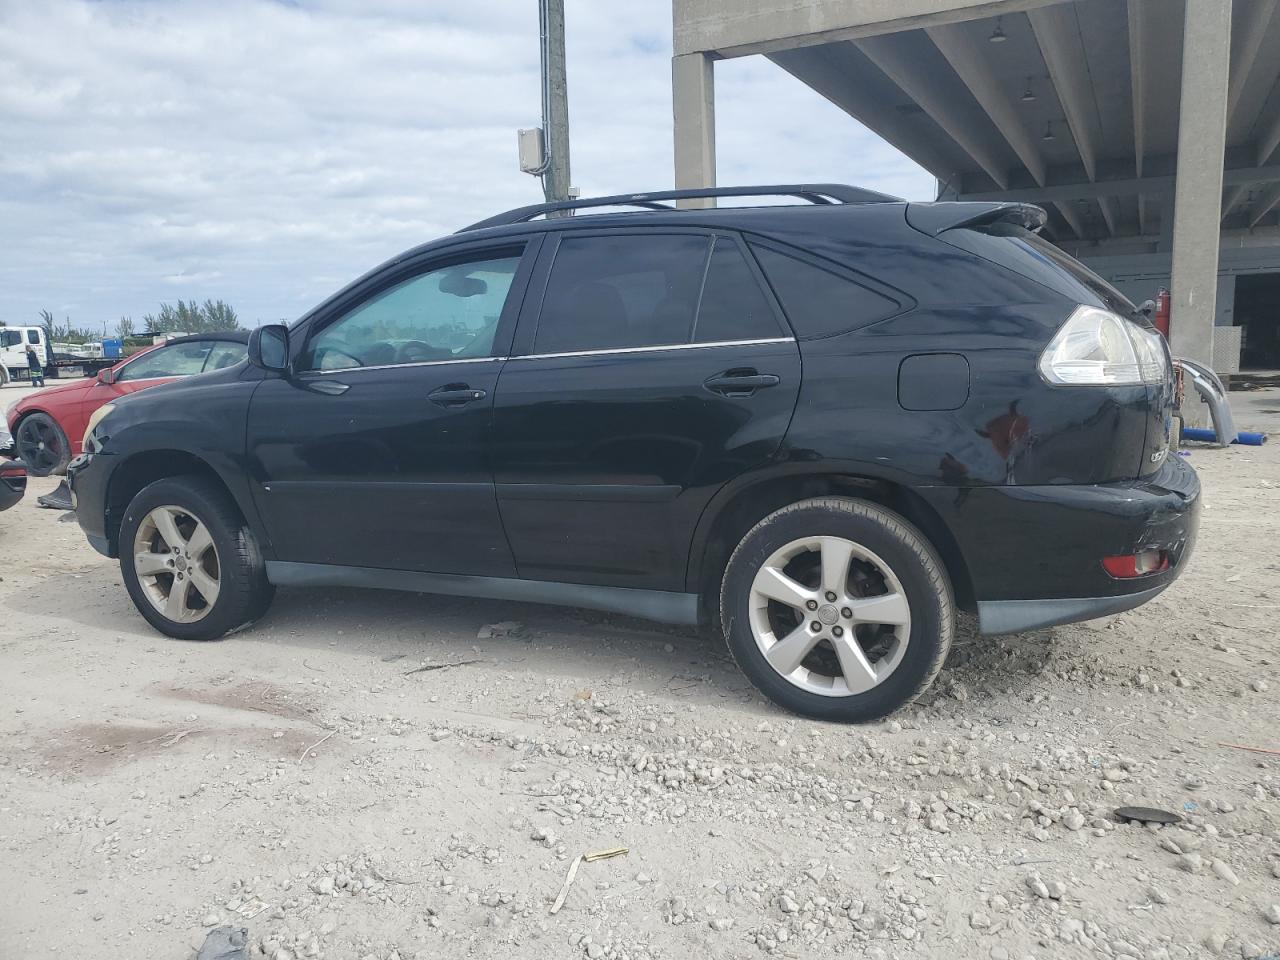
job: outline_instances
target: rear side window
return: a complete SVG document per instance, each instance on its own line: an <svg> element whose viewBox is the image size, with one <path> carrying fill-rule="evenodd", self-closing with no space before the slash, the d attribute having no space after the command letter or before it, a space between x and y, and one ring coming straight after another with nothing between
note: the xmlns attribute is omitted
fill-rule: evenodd
<svg viewBox="0 0 1280 960"><path fill-rule="evenodd" d="M28 342L31 344L40 344L41 341L39 332L35 330L28 330L27 333Z"/></svg>
<svg viewBox="0 0 1280 960"><path fill-rule="evenodd" d="M1108 282L1041 236L1015 224L996 223L980 227L948 230L940 235L939 239L998 264L1041 284L1077 303L1099 302L1108 309L1126 317L1137 311L1132 302Z"/></svg>
<svg viewBox="0 0 1280 960"><path fill-rule="evenodd" d="M887 318L900 310L899 303L837 273L773 249L753 243L751 247L798 338L802 340L821 339Z"/></svg>
<svg viewBox="0 0 1280 960"><path fill-rule="evenodd" d="M690 341L709 243L707 237L683 235L626 236L566 238L560 242L535 334L534 353L550 353L685 344Z"/></svg>
<svg viewBox="0 0 1280 960"><path fill-rule="evenodd" d="M696 322L693 341L699 343L775 338L782 335L774 314L738 245L728 237L717 237L708 266Z"/></svg>

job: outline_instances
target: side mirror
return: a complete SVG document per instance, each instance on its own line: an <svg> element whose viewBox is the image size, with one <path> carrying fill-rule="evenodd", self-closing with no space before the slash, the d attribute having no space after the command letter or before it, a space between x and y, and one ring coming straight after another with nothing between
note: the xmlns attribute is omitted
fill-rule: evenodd
<svg viewBox="0 0 1280 960"><path fill-rule="evenodd" d="M97 382L104 385L109 385L115 382L115 376L114 372L110 367L99 371L96 376Z"/></svg>
<svg viewBox="0 0 1280 960"><path fill-rule="evenodd" d="M257 328L251 333L248 345L248 358L251 363L265 370L276 372L287 372L289 365L289 330L284 324L273 324Z"/></svg>

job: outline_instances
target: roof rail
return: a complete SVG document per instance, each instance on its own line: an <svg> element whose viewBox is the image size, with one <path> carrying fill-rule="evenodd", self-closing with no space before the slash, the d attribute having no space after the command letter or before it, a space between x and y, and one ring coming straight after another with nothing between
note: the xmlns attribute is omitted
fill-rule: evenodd
<svg viewBox="0 0 1280 960"><path fill-rule="evenodd" d="M552 212L604 206L634 206L649 209L669 210L673 208L661 201L726 197L791 196L806 200L814 204L901 202L901 198L854 186L839 184L792 184L688 189L662 191L550 202L515 208L462 228L461 232L496 226L522 223Z"/></svg>

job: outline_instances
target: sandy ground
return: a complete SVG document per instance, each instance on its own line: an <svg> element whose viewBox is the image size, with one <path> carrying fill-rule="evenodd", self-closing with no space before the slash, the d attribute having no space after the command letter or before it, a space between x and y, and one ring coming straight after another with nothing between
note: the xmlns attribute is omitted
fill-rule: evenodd
<svg viewBox="0 0 1280 960"><path fill-rule="evenodd" d="M1280 953L1280 757L1225 747L1219 741L1280 749L1276 623L1280 616L1280 443L1259 448L1193 449L1207 503L1198 550L1182 580L1151 605L1121 617L1008 638L983 639L965 631L934 691L890 722L849 728L794 719L762 701L717 644L682 631L587 612L449 598L356 591L283 591L262 623L221 643L179 643L154 634L129 605L116 566L92 553L75 524L33 503L53 482L33 481L27 500L0 517L0 958L191 957L213 925L247 926L255 956L350 958L505 957L1040 957L1258 957ZM1280 429L1280 390L1232 395L1241 428ZM1146 804L1185 814L1183 825L1159 830L1117 823L1110 813L1121 804ZM581 864L561 911L550 910L576 856L617 846L627 854Z"/></svg>

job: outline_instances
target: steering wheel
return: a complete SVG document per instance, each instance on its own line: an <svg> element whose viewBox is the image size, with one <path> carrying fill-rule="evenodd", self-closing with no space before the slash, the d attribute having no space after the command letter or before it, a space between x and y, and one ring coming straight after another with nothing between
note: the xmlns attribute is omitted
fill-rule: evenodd
<svg viewBox="0 0 1280 960"><path fill-rule="evenodd" d="M398 348L396 358L398 363L409 363L413 362L446 359L450 356L448 352L419 340L411 340L404 343Z"/></svg>

